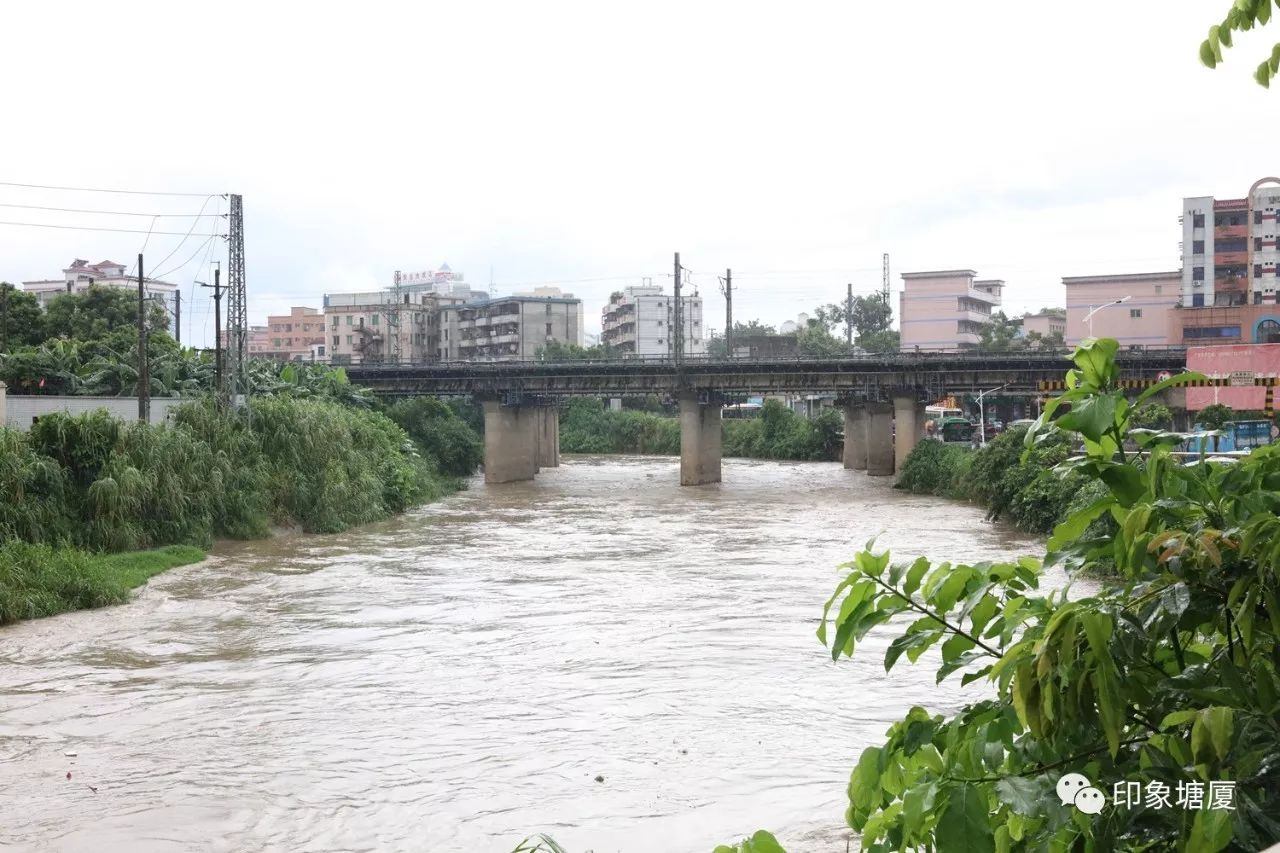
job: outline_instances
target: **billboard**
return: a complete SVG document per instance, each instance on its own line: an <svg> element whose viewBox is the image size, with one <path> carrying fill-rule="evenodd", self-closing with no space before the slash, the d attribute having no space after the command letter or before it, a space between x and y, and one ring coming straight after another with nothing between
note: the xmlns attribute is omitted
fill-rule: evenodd
<svg viewBox="0 0 1280 853"><path fill-rule="evenodd" d="M1254 379L1280 376L1280 344L1245 344L1209 347L1192 347L1187 349L1187 369L1201 373L1210 378L1227 380L1230 385L1218 387L1186 388L1187 408L1191 411L1198 411L1214 403L1225 404L1236 410L1260 410L1264 409L1266 388L1252 384Z"/></svg>

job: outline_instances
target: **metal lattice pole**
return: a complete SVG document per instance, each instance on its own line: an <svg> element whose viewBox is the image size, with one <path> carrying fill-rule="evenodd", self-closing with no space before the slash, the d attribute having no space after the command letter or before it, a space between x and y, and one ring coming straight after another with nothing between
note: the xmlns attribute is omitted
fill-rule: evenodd
<svg viewBox="0 0 1280 853"><path fill-rule="evenodd" d="M228 273L227 292L228 296L227 339L226 346L228 374L227 381L230 396L233 401L242 396L247 403L248 395L248 374L247 343L248 329L242 197L233 193L230 197L229 221Z"/></svg>
<svg viewBox="0 0 1280 853"><path fill-rule="evenodd" d="M402 297L401 273L398 269L395 273L390 303L387 312L388 336L391 340L389 349L392 363L398 364L402 363L401 328L401 314L400 310Z"/></svg>

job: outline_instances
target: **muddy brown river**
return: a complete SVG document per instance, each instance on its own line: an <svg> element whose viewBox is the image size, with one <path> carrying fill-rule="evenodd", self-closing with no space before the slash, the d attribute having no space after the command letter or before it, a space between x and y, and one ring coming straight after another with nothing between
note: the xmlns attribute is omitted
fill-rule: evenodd
<svg viewBox="0 0 1280 853"><path fill-rule="evenodd" d="M1038 541L985 522L980 508L895 492L888 481L846 471L837 464L726 460L722 485L681 489L673 458L570 457L531 483L471 489L391 521L334 536L292 536L219 546L212 561L159 576L131 604L0 628L0 847L40 851L448 851L507 853L527 834L546 831L571 853L626 851L704 853L762 827L773 830L791 853L845 851L845 786L856 756L914 703L945 712L960 704L956 684L935 687L931 665L884 672L881 659L894 630L873 632L853 662L834 663L814 635L822 603L839 579L835 566L875 535L899 557L997 559L1038 551Z"/></svg>

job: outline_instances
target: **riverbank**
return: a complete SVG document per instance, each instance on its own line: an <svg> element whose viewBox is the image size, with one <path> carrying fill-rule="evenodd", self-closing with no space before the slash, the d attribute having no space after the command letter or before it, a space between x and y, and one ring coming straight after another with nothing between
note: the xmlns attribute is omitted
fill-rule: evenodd
<svg viewBox="0 0 1280 853"><path fill-rule="evenodd" d="M324 399L277 396L253 400L247 410L229 412L203 400L175 409L172 424L155 425L117 420L103 411L74 416L59 414L43 417L27 432L0 428L0 619L0 623L122 602L130 590L163 569L200 560L214 540L267 538L275 527L295 527L309 533L333 533L383 519L458 491L479 462L479 439L445 407L399 407L389 415Z"/></svg>
<svg viewBox="0 0 1280 853"><path fill-rule="evenodd" d="M75 610L95 608L122 603L130 599L133 590L143 585L153 576L174 567L200 562L208 556L203 549L187 545L173 545L158 549L110 554L95 554L75 548L16 542L7 542L0 546L0 626L27 619L41 618Z"/></svg>
<svg viewBox="0 0 1280 853"><path fill-rule="evenodd" d="M1076 474L1059 476L1050 470L1068 458L1070 450L1066 437L1053 436L1037 444L1023 461L1025 428L1020 427L1006 431L978 450L934 440L922 441L906 459L895 487L905 491L965 501L984 506L989 520L1004 519L1027 533L1048 534L1058 524L1074 512L1087 506L1106 493L1101 483Z"/></svg>

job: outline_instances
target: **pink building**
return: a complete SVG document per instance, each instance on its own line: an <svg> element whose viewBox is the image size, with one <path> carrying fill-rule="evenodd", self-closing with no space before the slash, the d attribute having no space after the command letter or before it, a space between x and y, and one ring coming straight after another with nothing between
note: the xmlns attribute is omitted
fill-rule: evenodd
<svg viewBox="0 0 1280 853"><path fill-rule="evenodd" d="M1029 314L1015 321L1021 324L1024 336L1033 332L1037 333L1044 338L1050 338L1056 336L1065 337L1066 321L1065 312L1054 310L1044 310L1036 314Z"/></svg>
<svg viewBox="0 0 1280 853"><path fill-rule="evenodd" d="M980 342L982 328L991 322L991 313L1000 307L1004 282L997 280L976 280L977 273L972 270L948 270L942 271L904 273L899 315L902 351L929 350L951 350L975 346Z"/></svg>
<svg viewBox="0 0 1280 853"><path fill-rule="evenodd" d="M1210 378L1231 380L1234 385L1223 387L1187 387L1186 392L1186 408L1190 411L1199 411L1214 403L1224 404L1235 410L1264 410L1267 387L1252 384L1255 379L1280 377L1280 344L1243 344L1205 347L1189 347L1187 351L1187 366L1190 371L1201 373Z"/></svg>
<svg viewBox="0 0 1280 853"><path fill-rule="evenodd" d="M266 326L251 326L248 347L250 355L284 361L313 361L313 347L325 343L324 315L311 307L291 307L290 314L268 316Z"/></svg>
<svg viewBox="0 0 1280 853"><path fill-rule="evenodd" d="M1073 345L1088 337L1111 337L1119 341L1122 346L1160 346L1172 343L1168 337L1168 312L1181 301L1182 275L1180 271L1167 272L1074 277L1063 277L1066 294L1066 344ZM1086 322L1085 317L1094 310L1091 323Z"/></svg>

